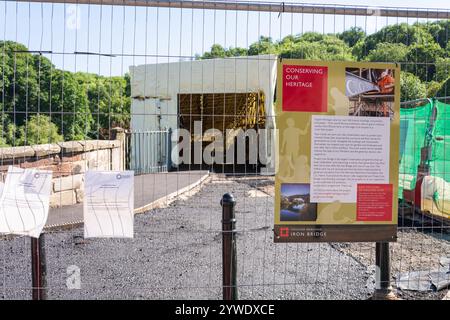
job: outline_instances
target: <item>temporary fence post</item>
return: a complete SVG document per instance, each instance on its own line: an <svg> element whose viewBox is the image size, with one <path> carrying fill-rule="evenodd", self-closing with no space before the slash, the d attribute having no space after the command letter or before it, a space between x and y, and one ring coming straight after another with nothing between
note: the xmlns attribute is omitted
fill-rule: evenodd
<svg viewBox="0 0 450 320"><path fill-rule="evenodd" d="M32 300L46 300L46 262L45 249L44 234L42 234L37 238L31 237L31 253L32 275Z"/></svg>
<svg viewBox="0 0 450 320"><path fill-rule="evenodd" d="M172 132L171 128L169 128L167 129L166 138L166 161L167 171L170 171L172 166L171 157L172 148L171 147L171 138Z"/></svg>
<svg viewBox="0 0 450 320"><path fill-rule="evenodd" d="M232 194L228 193L223 195L221 202L222 210L222 251L223 273L223 300L237 300L238 297L236 280L237 270L236 237L235 222L236 224L235 213L235 200Z"/></svg>
<svg viewBox="0 0 450 320"><path fill-rule="evenodd" d="M392 288L390 284L390 261L389 242L376 242L376 288L372 299L396 299L392 292Z"/></svg>

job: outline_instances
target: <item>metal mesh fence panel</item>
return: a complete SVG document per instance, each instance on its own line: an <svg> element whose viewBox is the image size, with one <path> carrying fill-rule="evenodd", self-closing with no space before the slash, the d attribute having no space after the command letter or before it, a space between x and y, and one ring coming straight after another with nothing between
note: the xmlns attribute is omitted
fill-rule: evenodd
<svg viewBox="0 0 450 320"><path fill-rule="evenodd" d="M258 138L270 140L263 129L274 129L275 76L273 67L279 57L324 60L394 62L401 65L402 139L400 182L398 240L390 245L393 291L403 299L441 299L447 292L448 279L439 279L431 284L430 275L450 268L448 143L449 109L448 100L450 52L449 33L449 9L389 8L287 3L283 2L98 0L74 1L0 1L0 99L1 105L0 168L3 180L9 165L53 170L49 218L44 236L47 266L47 299L218 299L222 298L221 196L229 191L236 199L237 253L237 284L240 299L367 299L375 290L375 243L299 243L277 244L273 243L274 197L274 174L251 151ZM133 239L83 239L83 217L84 173L88 170L125 170L135 170L135 235ZM30 299L31 293L30 238L6 235L0 241L0 290L2 299ZM240 158L237 146L232 161L213 163L203 155L218 134L240 129L255 131L255 136L248 135ZM439 186L428 199L416 195L424 175L441 178ZM174 145L181 143L180 129L190 141L182 154L171 152ZM427 157L422 149L434 145Z"/></svg>

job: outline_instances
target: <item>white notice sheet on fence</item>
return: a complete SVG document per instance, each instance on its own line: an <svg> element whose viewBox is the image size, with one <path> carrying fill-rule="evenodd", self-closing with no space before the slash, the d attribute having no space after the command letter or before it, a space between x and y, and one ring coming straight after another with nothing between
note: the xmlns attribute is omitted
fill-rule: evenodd
<svg viewBox="0 0 450 320"><path fill-rule="evenodd" d="M85 238L97 237L112 238L133 238L133 230L134 216L133 212L134 206L134 171L86 171L85 176L84 220L84 232Z"/></svg>
<svg viewBox="0 0 450 320"><path fill-rule="evenodd" d="M52 171L39 170L35 169L24 169L10 166L6 178L0 198L0 233L23 235L38 238L47 222L49 206L49 198L51 190Z"/></svg>
<svg viewBox="0 0 450 320"><path fill-rule="evenodd" d="M311 202L318 203L327 203L338 201L345 203L356 203L356 188L358 183L375 184L389 184L390 117L329 116L312 115L311 153Z"/></svg>

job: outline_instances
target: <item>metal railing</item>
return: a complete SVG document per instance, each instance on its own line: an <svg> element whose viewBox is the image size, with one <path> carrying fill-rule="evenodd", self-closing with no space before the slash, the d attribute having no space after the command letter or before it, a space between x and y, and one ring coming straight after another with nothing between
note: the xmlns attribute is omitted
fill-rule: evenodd
<svg viewBox="0 0 450 320"><path fill-rule="evenodd" d="M171 130L169 129L164 130L132 131L127 132L127 138L126 140L130 147L127 147L128 152L131 152L129 161L127 168L134 171L136 175L169 171L171 167L171 160L170 156L171 148Z"/></svg>
<svg viewBox="0 0 450 320"><path fill-rule="evenodd" d="M343 5L335 5L309 4L282 2L256 1L239 1L215 0L203 1L181 0L63 0L17 0L25 2L70 3L77 4L104 5L133 6L168 8L225 10L248 11L313 14L360 16L398 17L411 18L442 19L448 19L450 16L447 10L434 9L404 8L365 6Z"/></svg>

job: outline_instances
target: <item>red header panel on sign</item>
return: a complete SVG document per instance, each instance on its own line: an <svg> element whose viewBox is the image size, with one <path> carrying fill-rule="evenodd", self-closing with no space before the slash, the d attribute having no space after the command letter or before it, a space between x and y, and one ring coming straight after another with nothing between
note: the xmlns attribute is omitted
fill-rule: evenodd
<svg viewBox="0 0 450 320"><path fill-rule="evenodd" d="M283 65L283 95L282 110L289 112L327 112L328 78L328 68L320 66Z"/></svg>

